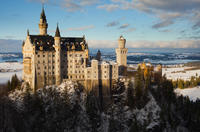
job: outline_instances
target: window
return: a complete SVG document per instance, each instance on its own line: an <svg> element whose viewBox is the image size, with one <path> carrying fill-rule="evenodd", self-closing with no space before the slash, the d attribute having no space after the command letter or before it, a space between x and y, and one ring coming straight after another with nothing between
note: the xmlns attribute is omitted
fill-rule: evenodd
<svg viewBox="0 0 200 132"><path fill-rule="evenodd" d="M52 56L55 57L55 55Z"/></svg>
<svg viewBox="0 0 200 132"><path fill-rule="evenodd" d="M40 57L40 55L37 56Z"/></svg>
<svg viewBox="0 0 200 132"><path fill-rule="evenodd" d="M42 56L45 57L45 55Z"/></svg>
<svg viewBox="0 0 200 132"><path fill-rule="evenodd" d="M106 73L106 71L103 72Z"/></svg>
<svg viewBox="0 0 200 132"><path fill-rule="evenodd" d="M40 64L40 61L37 62Z"/></svg>

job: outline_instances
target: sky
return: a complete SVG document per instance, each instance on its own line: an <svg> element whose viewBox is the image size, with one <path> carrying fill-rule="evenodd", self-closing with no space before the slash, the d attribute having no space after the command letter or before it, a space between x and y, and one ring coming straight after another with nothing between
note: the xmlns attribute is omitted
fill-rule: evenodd
<svg viewBox="0 0 200 132"><path fill-rule="evenodd" d="M20 50L22 41L26 39L27 28L31 34L39 34L39 30L38 26L40 15L43 3L49 27L47 33L54 36L57 22L61 32L61 36L70 37L79 37L85 35L90 48L112 48L117 46L117 40L121 34L127 39L127 47L134 48L200 48L200 0L1 0L0 11L0 51L16 51ZM9 44L13 46L8 47Z"/></svg>

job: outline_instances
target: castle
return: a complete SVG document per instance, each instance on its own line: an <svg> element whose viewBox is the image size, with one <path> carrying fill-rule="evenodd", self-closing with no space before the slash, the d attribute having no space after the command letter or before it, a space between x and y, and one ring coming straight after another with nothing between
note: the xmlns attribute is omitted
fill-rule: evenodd
<svg viewBox="0 0 200 132"><path fill-rule="evenodd" d="M23 43L22 47L23 59L23 75L22 79L26 82L28 82L30 86L34 91L47 85L59 85L62 81L67 80L71 80L76 81L82 85L88 90L94 90L97 95L103 94L105 96L110 94L110 89L114 81L115 81L119 78L119 74L123 73L123 70L126 69L127 61L127 53L128 49L125 46L126 41L121 35L118 41L118 48L116 48L116 62L109 62L101 60L101 53L99 50L97 53L96 59L90 59L89 52L88 44L86 41L85 36L81 37L61 37L58 24L56 30L55 37L48 35L47 31L48 25L47 20L45 14L44 7L40 16L39 29L39 35L30 35L28 30L26 39Z"/></svg>

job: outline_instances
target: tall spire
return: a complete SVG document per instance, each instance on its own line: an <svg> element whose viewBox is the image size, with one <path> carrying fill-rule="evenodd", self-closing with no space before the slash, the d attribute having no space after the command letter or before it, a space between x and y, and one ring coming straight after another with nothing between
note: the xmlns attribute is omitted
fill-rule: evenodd
<svg viewBox="0 0 200 132"><path fill-rule="evenodd" d="M27 36L29 36L29 29L27 29Z"/></svg>
<svg viewBox="0 0 200 132"><path fill-rule="evenodd" d="M58 25L58 22L57 24L57 29L56 27L55 37L60 37L60 33Z"/></svg>
<svg viewBox="0 0 200 132"><path fill-rule="evenodd" d="M43 22L47 22L45 13L44 9L44 5L42 5L42 11L40 17L40 19L44 20L43 21Z"/></svg>
<svg viewBox="0 0 200 132"><path fill-rule="evenodd" d="M42 6L42 11L40 17L40 21L39 25L40 35L47 35L47 31L48 25L46 18L45 11L44 10L44 6Z"/></svg>

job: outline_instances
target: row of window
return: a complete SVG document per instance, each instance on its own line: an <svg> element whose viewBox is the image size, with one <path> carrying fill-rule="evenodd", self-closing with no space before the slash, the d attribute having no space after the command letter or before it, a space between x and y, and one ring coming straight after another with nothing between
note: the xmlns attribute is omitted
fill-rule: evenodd
<svg viewBox="0 0 200 132"><path fill-rule="evenodd" d="M52 75L50 74L54 75L56 73L52 72L53 73L49 72L49 75ZM44 75L47 75L47 72L44 72ZM38 71L38 75L41 75L40 71L39 73Z"/></svg>
<svg viewBox="0 0 200 132"><path fill-rule="evenodd" d="M37 55L39 59L40 56L41 55ZM55 57L55 55L52 55L52 57ZM47 55L50 57L51 57L51 55ZM45 57L44 53L43 56L44 57Z"/></svg>
<svg viewBox="0 0 200 132"><path fill-rule="evenodd" d="M67 78L72 79L84 79L84 75L77 75L73 77L75 78L73 78L72 74L71 76L67 76Z"/></svg>
<svg viewBox="0 0 200 132"><path fill-rule="evenodd" d="M125 51L121 51L122 54L125 54L127 52Z"/></svg>
<svg viewBox="0 0 200 132"><path fill-rule="evenodd" d="M40 61L38 59L38 64L40 64ZM50 59L48 62L49 63L51 63ZM43 59L43 63L47 63L44 61ZM52 62L55 63L54 59Z"/></svg>
<svg viewBox="0 0 200 132"><path fill-rule="evenodd" d="M76 54L73 56L78 57L82 57L82 54ZM68 55L71 57L74 55L72 54ZM67 54L64 54L65 57L67 57ZM55 57L54 53L52 56L53 57ZM39 53L37 56L40 57ZM51 55L47 55L50 57L51 57ZM44 57L45 57L44 53L43 56ZM37 52L36 53L37 55Z"/></svg>
<svg viewBox="0 0 200 132"><path fill-rule="evenodd" d="M82 57L82 54L74 54L74 56L77 57ZM72 58L73 54L69 54L70 58L71 56Z"/></svg>

